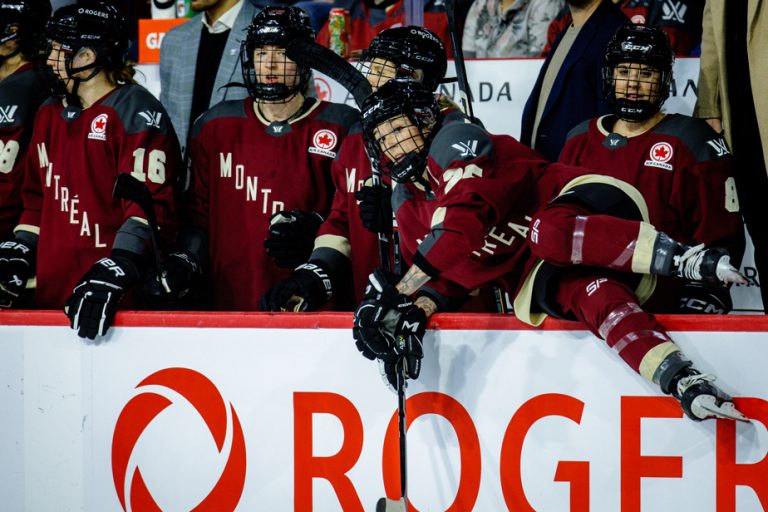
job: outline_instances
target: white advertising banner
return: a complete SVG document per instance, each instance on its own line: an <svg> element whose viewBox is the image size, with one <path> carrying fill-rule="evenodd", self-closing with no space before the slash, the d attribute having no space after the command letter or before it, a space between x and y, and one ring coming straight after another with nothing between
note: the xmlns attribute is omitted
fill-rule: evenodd
<svg viewBox="0 0 768 512"><path fill-rule="evenodd" d="M354 347L345 314L276 315L299 328L279 330L269 314L221 316L228 322L206 321L206 315L164 315L143 323L141 314L120 314L119 325L99 344L84 344L64 325L0 326L1 411L0 484L4 510L55 511L372 511L379 497L399 495L396 396L383 385L375 364L363 358ZM682 417L680 406L634 373L598 339L565 323L550 323L547 330L528 330L510 318L476 315L442 316L426 337L423 375L408 386L408 462L411 511L640 511L755 512L768 509L768 372L767 322L764 317L733 317L702 321L709 331L700 331L695 317L665 318L675 338L702 370L716 372L724 389L738 397L738 406L755 420L747 425L723 421L694 422Z"/></svg>

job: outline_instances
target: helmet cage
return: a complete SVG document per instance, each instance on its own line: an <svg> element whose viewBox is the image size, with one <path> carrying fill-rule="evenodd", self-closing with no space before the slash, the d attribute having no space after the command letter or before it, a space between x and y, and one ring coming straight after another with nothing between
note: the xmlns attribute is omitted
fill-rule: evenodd
<svg viewBox="0 0 768 512"><path fill-rule="evenodd" d="M50 3L46 0L1 0L0 5L0 45L10 41L18 41L18 47L10 54L0 56L0 62L21 53L26 59L31 60L38 58L45 49L45 45L39 42L45 38L42 34L45 23L50 15Z"/></svg>
<svg viewBox="0 0 768 512"><path fill-rule="evenodd" d="M292 40L299 38L314 40L314 32L310 26L308 16L303 10L288 6L265 7L254 19L248 29L246 37L241 44L240 59L244 83L251 97L255 100L270 102L285 102L297 95L306 93L311 75L311 68L293 62L282 52L278 59L285 59L281 64L278 60L278 67L284 70L294 64L296 68L295 73L280 75L276 73L277 82L271 83L264 81L257 69L258 64L254 59L255 49L271 46L284 49Z"/></svg>
<svg viewBox="0 0 768 512"><path fill-rule="evenodd" d="M432 32L422 27L410 26L387 29L383 31L372 40L368 48L363 51L361 58L368 74L373 73L370 63L376 57L391 62L394 66L394 74L391 69L385 74L380 72L382 76L378 78L377 82L380 86L394 75L395 79L404 80L414 80L422 83L430 90L435 90L444 77L447 69L447 60L445 47L438 37Z"/></svg>
<svg viewBox="0 0 768 512"><path fill-rule="evenodd" d="M602 74L604 96L611 110L620 118L632 121L642 121L650 118L660 111L670 92L674 56L665 33L658 28L634 24L629 24L619 28L607 48ZM617 97L616 87L618 81L626 81L625 88L632 84L637 88L637 98ZM648 76L648 65L656 72ZM639 94L642 88L648 89L648 94Z"/></svg>
<svg viewBox="0 0 768 512"><path fill-rule="evenodd" d="M362 125L365 145L370 157L380 162L382 168L395 182L402 183L419 180L426 166L430 146L442 120L439 108L433 95L419 83L395 80L387 83L365 100L362 109ZM388 147L383 147L392 131L392 120L404 116L418 129L421 140L399 135L395 143ZM408 151L394 162L387 154L401 144L408 146Z"/></svg>

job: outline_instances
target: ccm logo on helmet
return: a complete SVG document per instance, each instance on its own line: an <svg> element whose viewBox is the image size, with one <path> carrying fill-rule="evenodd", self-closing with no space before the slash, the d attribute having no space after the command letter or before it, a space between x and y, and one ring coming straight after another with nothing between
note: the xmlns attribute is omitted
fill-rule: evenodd
<svg viewBox="0 0 768 512"><path fill-rule="evenodd" d="M108 18L109 16L108 14L103 12L85 8L79 8L77 12L80 14L87 14L104 18Z"/></svg>

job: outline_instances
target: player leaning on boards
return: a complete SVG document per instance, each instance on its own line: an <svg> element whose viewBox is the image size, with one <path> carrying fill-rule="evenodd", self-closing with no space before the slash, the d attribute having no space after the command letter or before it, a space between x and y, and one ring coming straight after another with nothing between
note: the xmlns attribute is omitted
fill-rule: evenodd
<svg viewBox="0 0 768 512"><path fill-rule="evenodd" d="M165 234L173 237L174 202L171 184L181 163L179 144L162 106L147 90L133 82L133 68L127 62L128 32L126 21L112 5L96 1L66 6L57 11L47 25L47 35L50 45L47 63L52 72L56 95L44 103L36 115L26 166L23 194L24 210L13 240L2 245L7 256L0 264L0 279L3 295L13 300L33 274L38 279L34 306L47 309L64 308L79 336L90 338L105 334L123 297L125 307L135 307L140 304L129 290L139 282L147 265L145 254L150 233L143 211L138 205L113 199L112 192L116 175L128 172L145 183L152 195L157 216Z"/></svg>
<svg viewBox="0 0 768 512"><path fill-rule="evenodd" d="M291 276L272 287L262 298L262 309L276 311L291 309L303 311L315 311L335 296L337 309L352 309L355 303L346 299L350 292L343 287L351 268L351 280L355 301L359 301L368 275L378 266L377 239L376 233L392 234L391 194L388 176L383 178L384 187L371 186L371 164L365 149L361 127L358 123L343 142L332 167L335 192L332 210L318 232L313 251L308 262L298 267ZM360 66L374 91L393 78L419 81L429 90L435 90L444 78L448 66L445 47L436 35L423 27L408 26L387 29L378 34L361 56Z"/></svg>
<svg viewBox="0 0 768 512"><path fill-rule="evenodd" d="M47 95L46 87L34 67L41 64L45 50L43 30L51 9L48 0L1 0L0 5L0 110L0 149L2 153L0 160L0 240L10 238L22 212L21 186L23 182L24 159L32 130L34 114ZM8 305L0 303L0 308Z"/></svg>
<svg viewBox="0 0 768 512"><path fill-rule="evenodd" d="M541 156L509 136L489 134L476 125L461 123L442 124L442 116L430 93L417 84L391 81L369 97L362 108L362 123L367 144L377 153L395 181L409 186L418 181L432 188L436 199L419 213L431 219L431 231L423 234L403 279L377 271L371 275L365 297L355 312L353 335L361 352L370 359L380 358L389 381L394 381L394 365L403 358L409 378L418 377L427 318L439 307L422 289L429 280L448 280L469 291L491 281L514 295L515 316L532 325L539 325L547 314L579 320L612 347L633 369L679 399L686 414L695 420L717 417L746 420L726 395L712 384L715 377L697 372L655 318L638 306L652 288L656 273L712 282L744 282L744 278L731 266L725 250L681 245L651 226L642 196L632 186L610 177L588 174L587 169L546 162ZM398 225L410 222L398 215Z"/></svg>
<svg viewBox="0 0 768 512"><path fill-rule="evenodd" d="M704 244L726 248L737 266L744 249L744 232L733 175L731 157L723 137L714 132L704 121L679 114L665 114L660 109L669 94L674 57L665 33L659 28L629 24L618 29L607 48L603 74L603 89L612 114L585 121L571 130L559 159L563 163L582 166L625 181L639 190L648 206L650 222L659 230L688 245ZM644 309L658 313L726 313L731 309L730 290L723 286L709 286L679 279L660 278L654 294L644 305Z"/></svg>
<svg viewBox="0 0 768 512"><path fill-rule="evenodd" d="M250 95L247 99L221 102L202 115L195 123L190 136L191 183L185 198L180 236L167 262L171 293L164 298L172 303L181 299L203 278L210 279L215 310L258 311L260 297L274 283L290 274L290 269L308 259L319 226L330 210L333 191L331 165L348 130L358 119L359 113L351 107L318 100L307 96L311 70L290 60L285 53L286 44L295 39L313 40L314 36L306 12L290 6L266 7L255 16L241 45L243 78Z"/></svg>

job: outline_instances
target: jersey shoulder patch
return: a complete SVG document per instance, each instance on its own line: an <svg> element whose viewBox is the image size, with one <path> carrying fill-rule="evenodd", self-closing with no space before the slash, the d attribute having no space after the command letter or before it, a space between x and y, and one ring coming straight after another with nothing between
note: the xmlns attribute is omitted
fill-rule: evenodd
<svg viewBox="0 0 768 512"><path fill-rule="evenodd" d="M103 105L113 108L116 112L127 133L137 133L149 130L154 130L165 135L174 133L167 112L159 100L143 87L137 84L129 84L121 86L107 98Z"/></svg>
<svg viewBox="0 0 768 512"><path fill-rule="evenodd" d="M236 118L243 119L247 118L247 114L244 108L250 103L242 99L229 100L218 103L202 114L194 121L192 129L190 132L190 139L196 138L199 133L206 124L219 119L230 118Z"/></svg>
<svg viewBox="0 0 768 512"><path fill-rule="evenodd" d="M355 124L360 122L360 114L358 110L352 107L343 104L333 103L322 101L324 108L317 115L316 119L333 123L343 127L348 130Z"/></svg>
<svg viewBox="0 0 768 512"><path fill-rule="evenodd" d="M588 119L581 122L569 131L566 137L566 142L570 140L571 138L587 133L589 130L590 123L592 122L592 119Z"/></svg>
<svg viewBox="0 0 768 512"><path fill-rule="evenodd" d="M725 159L730 157L731 153L723 136L717 133L703 120L679 114L670 114L654 129L656 133L673 136L680 140L689 151L694 159L699 162Z"/></svg>
<svg viewBox="0 0 768 512"><path fill-rule="evenodd" d="M11 75L0 82L0 127L16 127L24 125L31 125L38 108L46 97L43 86L32 69L28 69Z"/></svg>
<svg viewBox="0 0 768 512"><path fill-rule="evenodd" d="M456 160L469 162L483 156L487 156L493 153L493 146L490 135L485 130L478 126L470 123L455 122L443 126L436 136L430 148L430 156L441 168L445 169Z"/></svg>

